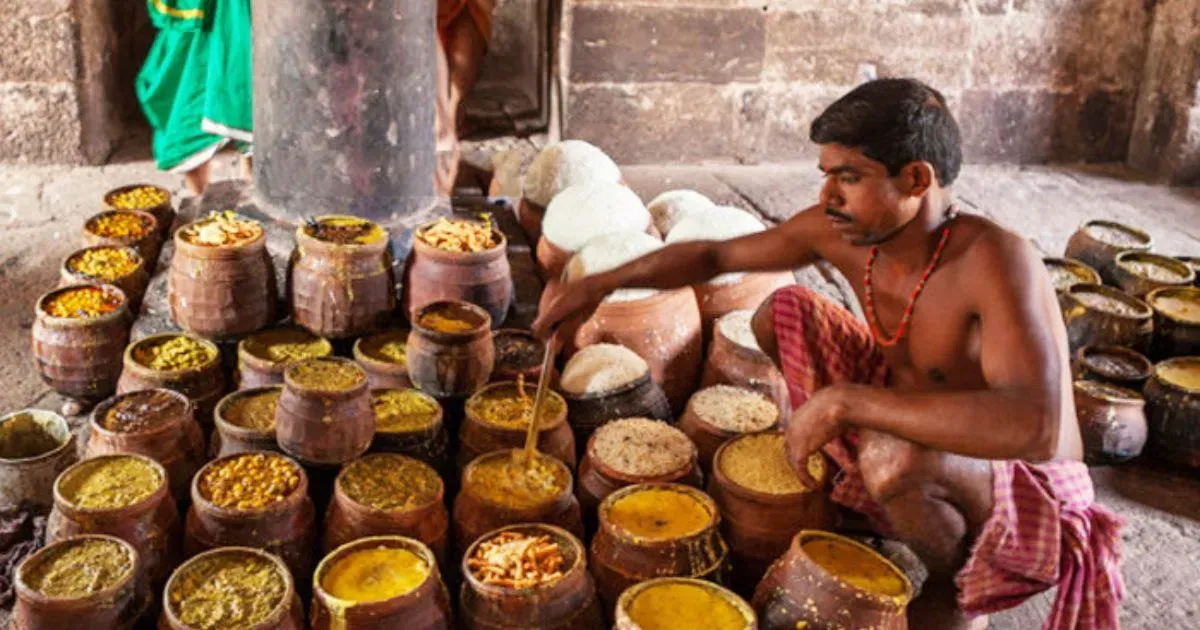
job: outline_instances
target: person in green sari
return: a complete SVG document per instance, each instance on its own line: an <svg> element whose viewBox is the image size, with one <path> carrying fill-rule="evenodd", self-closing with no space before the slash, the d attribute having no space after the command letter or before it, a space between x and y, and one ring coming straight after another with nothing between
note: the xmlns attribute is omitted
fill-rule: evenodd
<svg viewBox="0 0 1200 630"><path fill-rule="evenodd" d="M149 15L159 33L136 80L137 97L153 130L153 154L159 169L183 174L188 188L195 194L203 194L208 185L210 160L230 143L242 154L243 174L248 177L252 145L251 0L147 0Z"/></svg>

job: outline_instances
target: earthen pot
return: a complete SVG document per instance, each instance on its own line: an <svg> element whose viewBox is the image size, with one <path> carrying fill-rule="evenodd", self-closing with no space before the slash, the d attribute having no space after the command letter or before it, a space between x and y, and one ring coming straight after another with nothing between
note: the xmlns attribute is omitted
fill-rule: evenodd
<svg viewBox="0 0 1200 630"><path fill-rule="evenodd" d="M342 358L328 357L320 359L313 359L290 365L285 372L285 384L276 410L276 434L279 445L283 451L305 463L320 466L340 465L362 455L369 447L374 436L375 419L365 373L355 362ZM316 362L336 363L358 374L356 385L340 390L313 386L297 379L298 371L306 369Z"/></svg>
<svg viewBox="0 0 1200 630"><path fill-rule="evenodd" d="M92 277L76 269L74 264L87 252L93 250L110 249L112 246L94 246L80 249L73 252L64 259L60 271L60 279L59 286L64 287L77 284L104 283L117 287L125 294L129 302L129 309L131 313L139 312L141 303L150 280L150 276L146 268L146 262L136 249L129 247L121 247L135 262L135 268L124 275L110 280Z"/></svg>
<svg viewBox="0 0 1200 630"><path fill-rule="evenodd" d="M1118 290L1100 285L1079 284L1072 287L1064 294L1064 313L1070 346L1072 353L1085 345L1113 345L1129 347L1140 352L1145 352L1149 346L1153 332L1152 310L1145 303ZM1122 313L1108 311L1085 305L1078 296L1091 294L1123 304Z"/></svg>
<svg viewBox="0 0 1200 630"><path fill-rule="evenodd" d="M1117 222L1100 220L1093 220L1083 223L1070 238L1063 257L1078 260L1100 273L1106 283L1116 284L1110 269L1118 253L1129 250L1143 252L1150 251L1154 243L1153 239L1144 231ZM1130 241L1120 244L1111 243L1096 238L1088 229L1093 226L1103 229L1113 229L1128 235Z"/></svg>
<svg viewBox="0 0 1200 630"><path fill-rule="evenodd" d="M1066 258L1045 257L1042 261L1051 279L1051 283L1057 294L1061 294L1076 284L1101 284L1102 280L1097 270L1077 260Z"/></svg>
<svg viewBox="0 0 1200 630"><path fill-rule="evenodd" d="M1170 287L1191 287L1196 279L1195 273L1190 265L1169 257L1144 252L1128 251L1117 254L1110 272L1114 279L1114 284L1132 296L1144 299L1147 293L1156 289ZM1137 272L1135 265L1151 266L1171 274L1171 278L1152 278Z"/></svg>
<svg viewBox="0 0 1200 630"><path fill-rule="evenodd" d="M447 630L453 627L448 591L443 583L436 559L430 549L417 540L396 536L381 536L361 539L339 547L322 560L314 573L314 596L312 604L311 622L313 630L367 630L387 628L403 628L407 630ZM406 594L385 601L356 603L352 605L331 596L322 586L325 576L339 560L358 550L382 547L406 549L424 560L430 568L429 574L421 584Z"/></svg>
<svg viewBox="0 0 1200 630"><path fill-rule="evenodd" d="M119 210L115 202L117 196L128 191L139 188L153 188L166 197L165 201L156 205L136 208L137 210L148 213L154 216L157 222L160 242L164 242L168 236L176 215L173 205L170 191L163 187L151 184L142 183L119 187L108 191L103 198L103 205L110 210Z"/></svg>
<svg viewBox="0 0 1200 630"><path fill-rule="evenodd" d="M438 398L469 396L488 381L494 365L495 353L492 337L490 316L480 307L461 301L434 302L419 310L409 337L407 371L414 386ZM446 311L472 324L472 329L464 332L444 332L425 327L422 323L425 314L436 311Z"/></svg>
<svg viewBox="0 0 1200 630"><path fill-rule="evenodd" d="M760 628L766 630L794 630L801 627L810 630L834 630L842 628L872 628L882 630L907 630L906 607L912 596L912 586L904 572L873 550L858 542L829 532L806 530L796 535L786 553L772 565L756 589L752 604L758 616ZM831 573L808 556L802 545L809 541L831 540L869 555L888 568L901 586L902 595L893 597L859 588Z"/></svg>
<svg viewBox="0 0 1200 630"><path fill-rule="evenodd" d="M436 496L426 503L395 509L384 510L356 500L348 494L344 482L347 468L355 464L352 462L339 473L335 482L333 497L325 517L322 545L323 553L327 554L345 544L358 539L379 536L405 536L419 541L430 549L440 564L444 564L447 556L447 542L449 526L449 515L444 499L444 484L433 468L428 466L428 473L437 478ZM359 462L371 458L398 458L403 456L388 454L365 455Z"/></svg>
<svg viewBox="0 0 1200 630"><path fill-rule="evenodd" d="M240 390L229 394L219 401L214 412L215 429L212 437L210 450L215 457L220 457L254 451L268 451L283 452L278 445L275 428L263 429L241 426L230 421L227 416L227 411L231 405L240 399L271 392L282 393L283 385L269 385L269 386Z"/></svg>
<svg viewBox="0 0 1200 630"><path fill-rule="evenodd" d="M481 398L498 392L516 396L516 384L512 382L501 382L487 385L480 389L465 403L465 419L459 430L459 450L456 463L460 470L480 455L502 449L522 448L525 443L528 423L514 427L497 425L487 421L479 412L479 402ZM577 464L575 440L571 428L567 423L567 402L555 391L547 390L548 403L556 400L560 412L550 418L541 418L538 427L537 447L539 451L558 459L574 471ZM530 397L534 397L534 387L530 387L527 392Z"/></svg>
<svg viewBox="0 0 1200 630"><path fill-rule="evenodd" d="M693 401L689 400L689 404L680 418L678 426L696 445L698 450L701 469L707 474L711 473L715 456L720 447L732 439L746 433L721 428L714 425L706 420L695 410ZM781 425L778 417L775 423L763 430L773 430ZM757 433L762 431L749 431L748 433Z"/></svg>
<svg viewBox="0 0 1200 630"><path fill-rule="evenodd" d="M1153 372L1153 365L1144 355L1128 348L1117 346L1084 346L1075 353L1073 372L1075 378L1091 380L1140 391Z"/></svg>
<svg viewBox="0 0 1200 630"><path fill-rule="evenodd" d="M276 321L279 297L274 267L266 245L265 229L254 239L233 245L207 246L191 242L186 236L189 227L206 220L189 223L175 233L173 254L168 277L168 300L171 318L185 330L207 338L222 339L241 336L261 329Z"/></svg>
<svg viewBox="0 0 1200 630"><path fill-rule="evenodd" d="M1200 355L1200 288L1190 287L1173 287L1158 289L1150 292L1146 297L1146 302L1154 311L1154 336L1150 351L1151 359L1160 360L1182 356L1193 356ZM1185 303L1194 314L1190 317L1186 317L1176 309L1166 308L1168 303Z"/></svg>
<svg viewBox="0 0 1200 630"><path fill-rule="evenodd" d="M772 360L761 350L740 345L721 332L719 326L714 325L711 342L701 378L700 388L706 388L714 385L725 384L760 392L775 402L780 411L781 420L791 413L790 395L784 377Z"/></svg>
<svg viewBox="0 0 1200 630"><path fill-rule="evenodd" d="M1191 266L1196 275L1196 280L1194 285L1200 287L1200 257L1192 256L1175 256L1176 259L1186 263Z"/></svg>
<svg viewBox="0 0 1200 630"><path fill-rule="evenodd" d="M539 272L543 280L558 279L562 276L567 263L574 254L574 252L567 251L555 245L543 235L537 240L535 251L535 258Z"/></svg>
<svg viewBox="0 0 1200 630"><path fill-rule="evenodd" d="M123 293L110 285L89 285L99 286L120 296L122 303L114 312L90 318L68 318L52 316L46 312L45 306L49 300L68 288L55 289L41 296L35 307L35 317L31 333L33 358L40 377L45 384L61 395L88 403L94 403L112 394L117 388L122 371L122 357L128 342L132 318Z"/></svg>
<svg viewBox="0 0 1200 630"><path fill-rule="evenodd" d="M108 210L92 216L85 220L82 231L82 243L85 247L105 245L111 246L130 247L136 250L147 263L147 272L153 275L164 238L165 229L161 228L157 220L152 214L134 210ZM137 233L119 237L104 236L94 231L95 222L100 218L116 214L132 214L142 222L142 230Z"/></svg>
<svg viewBox="0 0 1200 630"><path fill-rule="evenodd" d="M169 490L175 501L185 501L189 493L191 478L207 461L205 443L201 428L194 416L194 406L186 396L170 389L151 389L121 394L105 401L95 408L89 418L85 458L118 453L140 454L152 458L164 467L170 478ZM123 431L110 428L106 420L109 413L117 404L141 404L140 408L126 409L125 415L136 414L145 418L146 426L134 431Z"/></svg>
<svg viewBox="0 0 1200 630"><path fill-rule="evenodd" d="M509 328L495 331L493 337L496 358L490 382L514 381L520 376L524 378L526 383L535 386L540 377L546 345L529 331ZM550 377L552 384L558 376L557 369L552 369Z"/></svg>
<svg viewBox="0 0 1200 630"><path fill-rule="evenodd" d="M235 558L240 555L248 554L264 559L275 565L285 585L284 592L276 608L269 613L263 621L254 626L254 630L301 630L307 627L304 622L304 607L296 591L295 581L288 568L278 556L262 550L243 546L232 546L211 550L198 555L183 563L172 575L164 591L169 597L179 580L184 579L191 568L211 558L224 557ZM172 606L164 606L157 625L158 630L192 630L191 626L183 625Z"/></svg>
<svg viewBox="0 0 1200 630"><path fill-rule="evenodd" d="M519 203L517 211L518 222L525 236L527 243L537 244L542 236L542 230L541 226L546 208L527 199L522 198Z"/></svg>
<svg viewBox="0 0 1200 630"><path fill-rule="evenodd" d="M1141 453L1147 438L1147 425L1144 400L1139 392L1107 384L1077 379L1074 383L1074 397L1079 425L1085 448L1085 462L1091 465L1116 464L1132 459Z"/></svg>
<svg viewBox="0 0 1200 630"><path fill-rule="evenodd" d="M274 385L282 385L284 381L284 372L289 364L301 359L282 361L273 360L268 356L263 356L263 351L258 349L271 336L294 336L301 339L310 338L315 341L318 348L312 355L302 358L319 358L333 355L333 345L327 340L298 327L286 327L265 330L241 340L237 347L237 363L236 377L238 389L251 389Z"/></svg>
<svg viewBox="0 0 1200 630"><path fill-rule="evenodd" d="M191 493L192 503L187 513L185 525L184 552L187 558L218 547L240 546L257 548L279 556L295 576L307 576L312 569L316 544L315 511L313 503L308 494L308 478L303 468L293 460L287 459L298 469L299 483L285 498L264 507L243 510L218 506L200 491L201 480L212 467L231 458L249 455L244 453L214 460L204 467L192 478ZM266 456L287 458L281 454L258 451Z"/></svg>
<svg viewBox="0 0 1200 630"><path fill-rule="evenodd" d="M370 389L398 388L403 389L413 387L408 375L407 362L397 362L387 359L372 352L371 348L373 344L383 342L392 338L397 338L405 342L410 334L408 330L390 329L360 338L354 344L352 350L352 356L366 372Z"/></svg>
<svg viewBox="0 0 1200 630"><path fill-rule="evenodd" d="M561 472L567 479L565 486L558 494L541 503L530 506L519 506L500 504L479 493L474 485L469 482L474 469L483 462L500 458L523 457L523 452L514 450L503 450L486 454L469 463L463 471L461 489L453 505L453 518L456 549L466 549L480 537L490 531L509 525L537 522L559 526L582 539L584 534L578 500L574 495L570 472L562 462L554 458L544 458L547 464L562 467Z"/></svg>
<svg viewBox="0 0 1200 630"><path fill-rule="evenodd" d="M1177 379L1165 378L1164 372L1173 369L1200 372L1200 357L1181 357L1157 363L1155 376L1148 381L1143 392L1146 401L1149 424L1149 436L1148 447L1151 453L1164 460L1185 467L1200 468L1200 386L1189 387L1190 383L1182 383Z"/></svg>
<svg viewBox="0 0 1200 630"><path fill-rule="evenodd" d="M608 391L580 394L562 393L563 398L567 401L568 421L575 433L577 447L581 448L586 445L596 429L612 420L631 417L640 417L668 421L672 418L670 404L660 386L651 379L650 372L626 384Z"/></svg>
<svg viewBox="0 0 1200 630"><path fill-rule="evenodd" d="M332 339L341 339L360 336L383 326L396 306L396 289L388 236L385 230L377 239L361 244L344 244L325 241L310 235L308 225L301 225L296 232L296 247L289 262L287 294L293 320L299 325L320 336ZM315 222L346 217L321 216Z"/></svg>
<svg viewBox="0 0 1200 630"><path fill-rule="evenodd" d="M709 282L693 285L701 316L706 342L711 339L710 335L716 320L733 311L746 309L755 310L778 289L795 283L795 278L791 272L754 272L745 274L735 281L722 283Z"/></svg>
<svg viewBox="0 0 1200 630"><path fill-rule="evenodd" d="M462 566L464 578L460 600L463 627L468 630L600 630L606 628L593 580L587 569L586 551L580 540L563 528L542 524L523 524L506 527L490 532L466 550ZM558 546L564 560L563 577L547 585L533 588L518 589L494 584L484 584L469 567L467 560L473 556L480 543L504 532L513 532L533 536L549 536Z"/></svg>
<svg viewBox="0 0 1200 630"><path fill-rule="evenodd" d="M622 593L616 605L614 630L645 630L634 619L630 612L633 600L648 590L657 587L675 585L688 585L705 589L724 600L740 612L745 622L742 630L754 630L758 628L757 617L750 605L735 593L716 584L691 578L667 577L647 580L631 586ZM798 626L797 629L803 630L804 626Z"/></svg>
<svg viewBox="0 0 1200 630"><path fill-rule="evenodd" d="M175 501L169 493L168 471L157 462L149 457L134 455L156 470L162 480L153 493L138 502L114 509L89 509L74 504L63 493L61 481L81 466L95 465L96 459L123 457L102 455L82 462L65 471L53 488L54 505L47 522L46 543L50 544L83 534L103 534L119 538L136 548L152 593L157 593L165 583L172 569L180 560L180 544L181 524Z"/></svg>
<svg viewBox="0 0 1200 630"><path fill-rule="evenodd" d="M121 393L159 388L171 389L184 395L195 405L195 416L205 434L212 431L213 425L212 414L216 404L225 393L225 382L219 349L210 341L192 336L192 339L209 349L211 358L202 364L194 367L171 371L154 369L140 363L135 358L144 345L157 343L175 336L191 336L184 333L163 333L149 336L130 345L124 351L123 368L116 392Z"/></svg>
<svg viewBox="0 0 1200 630"><path fill-rule="evenodd" d="M14 630L47 630L69 628L102 628L116 630L133 630L141 616L149 606L149 590L145 579L143 564L136 549L120 538L104 535L79 536L44 547L26 558L13 572L13 588L15 595L10 628ZM132 558L132 568L113 584L99 591L77 598L60 598L47 596L35 590L26 582L25 571L41 562L49 556L59 553L62 547L85 543L91 540L102 540L118 543Z"/></svg>
<svg viewBox="0 0 1200 630"><path fill-rule="evenodd" d="M58 475L77 460L75 437L65 419L53 412L37 409L23 409L0 416L0 511L6 512L19 509L24 506L46 511L53 505L53 487Z"/></svg>
<svg viewBox="0 0 1200 630"><path fill-rule="evenodd" d="M431 396L422 392L417 393L435 406L436 412L426 425L410 428L381 427L377 421L375 434L368 452L375 453L394 453L416 458L430 465L442 475L454 474L449 455L449 437L444 424L444 411L440 403ZM372 396L386 390L372 390Z"/></svg>
<svg viewBox="0 0 1200 630"><path fill-rule="evenodd" d="M608 610L615 606L621 593L638 582L657 577L688 577L723 583L728 579L728 547L719 532L720 516L716 505L711 498L699 490L679 484L656 484L630 485L609 495L599 507L599 529L591 543L589 559L602 601ZM611 514L613 504L626 496L648 489L668 489L693 496L710 514L706 526L694 533L673 538L651 539L638 537L612 521Z"/></svg>
<svg viewBox="0 0 1200 630"><path fill-rule="evenodd" d="M575 333L574 342L576 349L597 343L614 343L625 346L643 358L649 365L653 380L661 385L674 411L682 410L690 393L694 391L698 382L703 355L701 320L694 292L687 287L660 293L644 299L602 303L595 312Z"/></svg>
<svg viewBox="0 0 1200 630"><path fill-rule="evenodd" d="M412 252L406 275L405 298L407 313L413 319L421 307L433 302L448 300L459 300L475 304L488 312L493 327L498 327L504 322L513 299L514 289L511 269L507 256L507 238L497 229L493 228L493 237L497 244L492 248L478 252L455 252L442 250L425 242L421 234L434 223L428 223L414 229Z"/></svg>

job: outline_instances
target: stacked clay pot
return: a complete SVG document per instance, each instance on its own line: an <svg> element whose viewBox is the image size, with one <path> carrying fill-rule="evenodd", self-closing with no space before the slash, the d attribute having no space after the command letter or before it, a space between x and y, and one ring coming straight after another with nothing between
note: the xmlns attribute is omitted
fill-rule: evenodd
<svg viewBox="0 0 1200 630"><path fill-rule="evenodd" d="M790 396L786 381L772 359L763 352L754 337L751 327L752 310L737 310L724 315L714 323L711 342L701 378L701 387L725 384L757 391L774 401L779 409L782 418L786 418L791 411Z"/></svg>
<svg viewBox="0 0 1200 630"><path fill-rule="evenodd" d="M277 406L275 431L280 448L286 453L309 465L328 466L341 465L365 453L370 446L374 433L375 419L365 373L355 362L343 358L329 357L302 361L291 365L285 370L285 384Z"/></svg>
<svg viewBox="0 0 1200 630"><path fill-rule="evenodd" d="M327 340L299 327L282 327L265 330L251 335L238 342L237 389L249 389L273 385L282 385L284 381L284 370L292 363L306 359L327 357L333 354L332 344Z"/></svg>
<svg viewBox="0 0 1200 630"><path fill-rule="evenodd" d="M1147 425L1144 400L1140 392L1104 383L1077 379L1074 383L1074 398L1081 435L1084 444L1085 462L1091 465L1116 464L1132 459L1140 454L1147 440Z"/></svg>
<svg viewBox="0 0 1200 630"><path fill-rule="evenodd" d="M283 390L282 384L245 389L231 393L219 401L214 412L215 427L210 444L210 452L216 457L254 451L273 451L282 452L278 444L275 427L277 406Z"/></svg>
<svg viewBox="0 0 1200 630"><path fill-rule="evenodd" d="M157 219L151 214L135 210L109 210L94 215L85 221L83 228L82 241L85 247L105 245L119 247L130 247L136 250L147 263L147 271L151 273L156 265L165 233L165 228L161 227ZM109 232L105 225L115 220L134 224L133 229L121 234Z"/></svg>
<svg viewBox="0 0 1200 630"><path fill-rule="evenodd" d="M1118 284L1112 274L1112 266L1118 254L1126 251L1149 252L1155 242L1145 231L1112 221L1092 220L1081 225L1068 241L1064 256L1081 262L1099 273L1106 283Z"/></svg>
<svg viewBox="0 0 1200 630"><path fill-rule="evenodd" d="M226 389L219 349L212 342L183 333L163 333L149 336L128 346L124 355L124 366L117 388L118 394L147 389L163 388L174 390L186 396L195 406L195 416L204 431L210 431L212 427L212 411ZM159 353L167 354L167 348L184 346L176 344L186 344L187 356L195 359L181 367L166 369L153 366ZM162 360L170 362L173 355Z"/></svg>
<svg viewBox="0 0 1200 630"><path fill-rule="evenodd" d="M410 334L408 330L389 329L359 338L354 344L352 350L353 357L366 372L369 385L372 389L395 388L412 388L407 369L407 341Z"/></svg>
<svg viewBox="0 0 1200 630"><path fill-rule="evenodd" d="M559 382L559 389L567 402L568 420L575 433L577 449L585 446L595 430L606 423L616 419L635 417L668 420L672 418L670 404L660 385L652 380L648 363L628 348L614 344L594 344L578 351L566 364Z"/></svg>
<svg viewBox="0 0 1200 630"><path fill-rule="evenodd" d="M419 310L413 321L413 328L408 338L407 357L407 370L410 380L415 387L436 397L467 397L487 382L494 366L495 352L492 340L490 315L478 306L463 301L442 301L429 304ZM454 328L446 328L447 322L453 323Z"/></svg>
<svg viewBox="0 0 1200 630"><path fill-rule="evenodd" d="M41 380L61 395L93 404L112 394L118 387L118 381L122 373L122 357L129 339L129 332L132 320L124 294L118 289L109 285L75 285L48 292L38 299L32 329L32 352ZM65 317L52 315L46 308L56 298L81 289L81 287L92 287L119 303L113 311L93 316Z"/></svg>
<svg viewBox="0 0 1200 630"><path fill-rule="evenodd" d="M60 269L60 287L78 284L100 283L109 284L121 290L129 301L129 309L131 313L137 313L151 277L146 267L146 262L135 249L128 247L119 247L100 245L77 250L65 258ZM123 257L130 261L133 266L131 270L118 272L117 270L101 269L99 274L90 275L79 268L80 263L90 257L104 254Z"/></svg>
<svg viewBox="0 0 1200 630"><path fill-rule="evenodd" d="M325 215L297 228L295 249L290 260L287 296L294 322L319 336L333 339L341 339L359 336L383 326L396 305L395 280L387 232L372 222L355 217L339 215Z"/></svg>
<svg viewBox="0 0 1200 630"><path fill-rule="evenodd" d="M1120 291L1107 286L1084 284L1071 286L1064 294L1063 305L1070 348L1073 352L1086 345L1112 345L1128 347L1144 353L1151 343L1153 331L1153 311L1143 302Z"/></svg>
<svg viewBox="0 0 1200 630"><path fill-rule="evenodd" d="M512 274L507 255L507 240L502 233L491 225L463 219L443 219L437 221L452 221L462 224L470 224L491 231L494 245L480 251L462 251L448 250L431 243L425 234L439 222L428 223L416 228L413 235L413 247L405 282L407 313L413 318L418 310L429 303L446 300L460 300L472 303L487 311L494 327L503 324L513 300L514 291Z"/></svg>

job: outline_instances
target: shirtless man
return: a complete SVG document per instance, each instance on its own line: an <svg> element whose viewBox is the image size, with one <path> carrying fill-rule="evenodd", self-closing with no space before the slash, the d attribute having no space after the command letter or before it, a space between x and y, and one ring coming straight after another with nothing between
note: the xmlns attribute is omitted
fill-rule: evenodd
<svg viewBox="0 0 1200 630"><path fill-rule="evenodd" d="M820 146L820 169L826 175L819 202L776 228L735 240L674 244L606 273L548 287L534 331L544 336L566 318L585 317L608 294L619 287L677 288L732 272L787 270L825 259L846 275L863 305L870 326L803 287L781 289L754 316L755 336L784 372L796 408L786 429L789 456L797 473L808 479L802 461L821 448L842 467L832 496L836 502L864 513L877 531L907 543L931 571L921 597L909 607L910 628L966 628L969 618L1010 607L1056 585L1061 586L1046 628L1114 628L1123 591L1119 568L1119 519L1094 503L1073 404L1066 335L1051 286L1038 255L1023 238L983 218L955 213L950 188L961 166L960 131L941 94L916 80L885 79L863 84L830 106L812 125L810 138Z"/></svg>

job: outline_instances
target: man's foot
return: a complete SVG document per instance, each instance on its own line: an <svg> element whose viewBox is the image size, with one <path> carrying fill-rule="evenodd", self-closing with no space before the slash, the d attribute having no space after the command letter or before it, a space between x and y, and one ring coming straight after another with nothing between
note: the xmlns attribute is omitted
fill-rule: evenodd
<svg viewBox="0 0 1200 630"><path fill-rule="evenodd" d="M184 180L186 188L195 195L199 196L204 194L207 188L209 181L209 162L206 162L184 174Z"/></svg>

